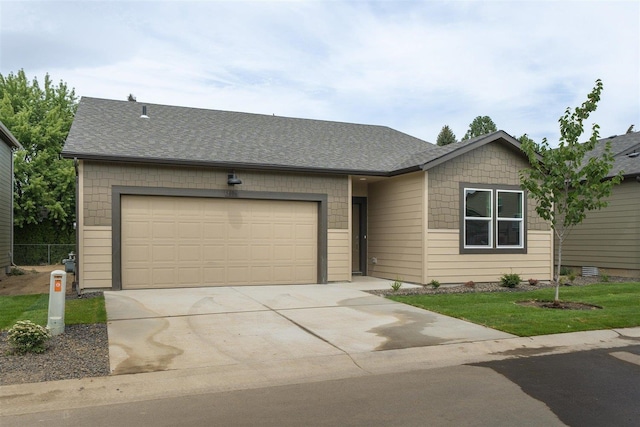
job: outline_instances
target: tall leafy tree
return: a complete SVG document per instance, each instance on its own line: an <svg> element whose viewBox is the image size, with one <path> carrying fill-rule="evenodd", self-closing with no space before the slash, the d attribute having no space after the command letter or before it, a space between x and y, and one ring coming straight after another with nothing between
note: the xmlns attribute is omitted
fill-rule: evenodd
<svg viewBox="0 0 640 427"><path fill-rule="evenodd" d="M457 142L455 134L453 132L448 125L444 125L442 129L438 135L437 140L437 145L442 146Z"/></svg>
<svg viewBox="0 0 640 427"><path fill-rule="evenodd" d="M36 229L44 223L55 229L72 230L75 217L75 174L73 161L60 159L59 155L70 128L77 106L76 92L61 81L57 85L52 82L50 77L47 73L41 85L36 78L30 81L26 76L23 69L16 74L0 75L0 119L21 143L24 149L16 151L14 161L15 181L14 204L14 225L20 228L28 228L37 235Z"/></svg>
<svg viewBox="0 0 640 427"><path fill-rule="evenodd" d="M598 142L599 133L597 124L593 124L590 139L580 144L579 139L584 131L584 122L597 107L603 88L602 82L598 79L594 88L583 104L572 111L568 107L560 120L560 136L558 148L552 149L545 138L540 145L530 140L523 141L522 149L528 157L532 167L520 172L521 185L537 202L536 211L542 218L549 221L557 239L558 245L555 279L556 283L555 303L559 303L559 276L561 271L563 242L572 228L583 221L589 211L606 207L608 203L606 199L611 193L613 186L619 183L623 177L621 173L607 180L614 160L609 141L606 144L604 152L599 156L587 156Z"/></svg>
<svg viewBox="0 0 640 427"><path fill-rule="evenodd" d="M535 140L531 139L526 133L524 134L518 138L519 142L523 144L526 143L531 144L535 144Z"/></svg>
<svg viewBox="0 0 640 427"><path fill-rule="evenodd" d="M468 130L462 139L463 141L497 131L496 125L493 121L489 116L477 116L472 122L469 126Z"/></svg>

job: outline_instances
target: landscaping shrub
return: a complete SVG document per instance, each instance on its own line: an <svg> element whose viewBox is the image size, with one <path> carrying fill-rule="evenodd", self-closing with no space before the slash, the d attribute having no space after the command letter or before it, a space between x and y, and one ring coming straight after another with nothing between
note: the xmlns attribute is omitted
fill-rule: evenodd
<svg viewBox="0 0 640 427"><path fill-rule="evenodd" d="M22 354L30 352L37 353L43 353L46 349L45 345L47 340L51 338L51 334L47 329L28 320L23 320L15 323L13 327L8 330L8 341L15 351Z"/></svg>
<svg viewBox="0 0 640 427"><path fill-rule="evenodd" d="M471 281L467 281L464 285L465 287L470 288L475 288L475 282L470 280Z"/></svg>
<svg viewBox="0 0 640 427"><path fill-rule="evenodd" d="M440 286L440 282L434 279L430 281L429 284L433 289L438 289Z"/></svg>
<svg viewBox="0 0 640 427"><path fill-rule="evenodd" d="M397 291L401 288L402 284L402 282L398 279L396 279L391 285L391 287L393 291Z"/></svg>
<svg viewBox="0 0 640 427"><path fill-rule="evenodd" d="M521 280L520 276L518 274L512 273L510 274L504 274L501 278L500 280L501 286L506 287L513 288L520 284Z"/></svg>

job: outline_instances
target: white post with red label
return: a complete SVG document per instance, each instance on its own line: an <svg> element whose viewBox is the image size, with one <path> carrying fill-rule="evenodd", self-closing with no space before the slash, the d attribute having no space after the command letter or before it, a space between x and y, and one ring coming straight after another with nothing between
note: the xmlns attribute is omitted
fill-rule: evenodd
<svg viewBox="0 0 640 427"><path fill-rule="evenodd" d="M66 284L66 272L59 270L54 270L50 276L50 289L49 296L48 319L47 328L51 333L52 336L63 334L65 326L64 322L65 306Z"/></svg>

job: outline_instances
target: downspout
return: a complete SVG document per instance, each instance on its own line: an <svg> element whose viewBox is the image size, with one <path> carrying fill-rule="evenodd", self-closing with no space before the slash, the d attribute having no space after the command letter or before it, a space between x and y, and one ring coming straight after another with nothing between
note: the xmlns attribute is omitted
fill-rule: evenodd
<svg viewBox="0 0 640 427"><path fill-rule="evenodd" d="M76 194L75 203L75 215L74 228L76 236L76 244L74 274L74 281L72 285L72 289L74 286L79 297L80 293L79 282L80 278L79 267L80 256L79 249L79 232L78 228L79 216L79 172L79 163L77 157L73 158L76 177L75 178L75 190Z"/></svg>

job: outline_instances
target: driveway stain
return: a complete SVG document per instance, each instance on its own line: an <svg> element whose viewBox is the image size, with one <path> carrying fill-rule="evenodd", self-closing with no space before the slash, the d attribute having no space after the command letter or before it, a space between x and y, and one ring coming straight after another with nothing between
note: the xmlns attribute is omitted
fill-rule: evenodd
<svg viewBox="0 0 640 427"><path fill-rule="evenodd" d="M440 337L425 335L423 332L427 327L437 321L437 317L424 313L417 313L403 310L399 310L389 314L395 316L397 321L390 324L383 325L373 328L368 331L386 339L384 343L375 348L374 351L380 351L437 345L450 341Z"/></svg>
<svg viewBox="0 0 640 427"><path fill-rule="evenodd" d="M112 326L109 331L110 341L110 353L112 347L119 347L127 354L127 358L118 364L111 372L115 375L149 372L168 370L172 360L183 353L183 350L157 341L156 336L169 328L169 321L165 318L151 316L157 314L139 302L129 297L118 297L119 308L137 314L142 318L135 319L117 320L109 322L108 326ZM116 323L119 327L126 324L126 328L115 327Z"/></svg>

